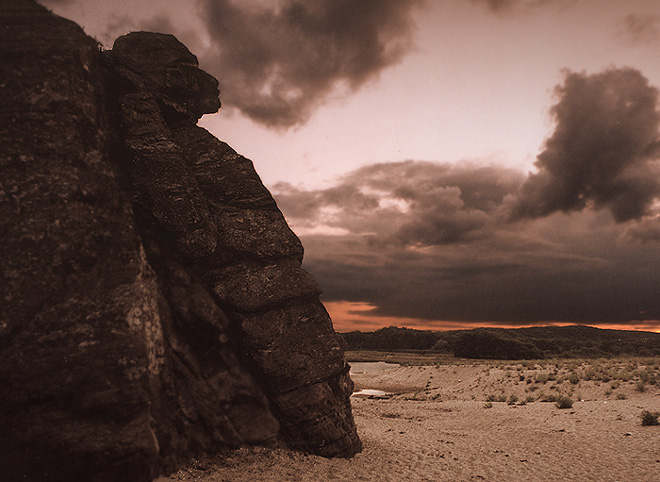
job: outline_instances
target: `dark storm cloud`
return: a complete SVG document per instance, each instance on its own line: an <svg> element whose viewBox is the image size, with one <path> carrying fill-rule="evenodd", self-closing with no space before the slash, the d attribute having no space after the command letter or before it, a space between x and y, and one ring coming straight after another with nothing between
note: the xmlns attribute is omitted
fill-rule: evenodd
<svg viewBox="0 0 660 482"><path fill-rule="evenodd" d="M523 177L514 171L498 167L477 167L406 161L404 162L375 164L361 168L345 176L339 184L329 189L314 191L303 191L284 184L275 187L278 203L291 221L297 226L306 227L319 224L370 237L371 243L410 246L430 246L448 244L486 235L496 220L495 212L501 205L505 196L514 194Z"/></svg>
<svg viewBox="0 0 660 482"><path fill-rule="evenodd" d="M226 0L200 0L204 8L204 16L213 46L204 60L221 83L223 105L236 107L255 121L275 128L286 128L304 123L315 109L338 87L354 92L389 66L398 63L411 48L414 24L410 15L422 0L317 0L313 1L285 0L270 2L268 7L255 3Z"/></svg>
<svg viewBox="0 0 660 482"><path fill-rule="evenodd" d="M657 110L658 92L637 69L609 69L599 74L567 73L563 84L556 88L557 102L551 110L557 124L554 133L546 142L544 151L539 155L535 164L539 172L531 175L521 188L520 195L514 209L514 217L543 217L558 211L568 212L581 210L588 206L598 209L607 208L619 223L647 215L653 202L660 194L659 138L660 116Z"/></svg>
<svg viewBox="0 0 660 482"><path fill-rule="evenodd" d="M316 277L324 291L324 300L365 302L375 307L372 314L380 316L468 322L494 322L517 324L559 322L616 324L635 323L650 316L660 317L660 303L656 294L660 276L660 261L657 246L653 249L645 245L617 246L620 230L612 224L584 232L595 220L596 213L586 212L569 218L560 214L527 225L529 230L501 230L484 237L457 244L430 247L420 250L371 244L354 236L333 236L313 235L301 237L308 253L304 266ZM574 223L573 230L564 231L566 222Z"/></svg>
<svg viewBox="0 0 660 482"><path fill-rule="evenodd" d="M623 19L622 24L621 34L624 39L631 44L640 46L655 45L660 42L660 17L652 14L630 14Z"/></svg>
<svg viewBox="0 0 660 482"><path fill-rule="evenodd" d="M504 168L408 161L367 165L347 175L329 189L310 191L281 184L273 190L279 205L306 247L305 266L323 286L325 301L352 301L375 307L370 315L461 322L497 322L511 324L560 322L625 324L660 318L660 302L655 294L660 283L659 229L650 216L638 223L615 224L607 211L586 210L569 215L558 213L523 223L512 222L507 217L507 204L525 180L523 173Z"/></svg>

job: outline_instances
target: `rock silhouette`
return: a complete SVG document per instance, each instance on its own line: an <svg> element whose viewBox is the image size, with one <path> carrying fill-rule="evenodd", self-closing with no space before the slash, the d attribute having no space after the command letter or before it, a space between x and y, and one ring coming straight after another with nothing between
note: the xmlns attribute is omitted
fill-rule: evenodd
<svg viewBox="0 0 660 482"><path fill-rule="evenodd" d="M220 108L217 80L200 70L194 55L171 35L136 32L118 39L111 50L103 52L76 24L56 16L31 0L0 1L0 119L2 294L0 310L0 462L5 480L148 481L197 455L242 445L285 443L290 447L326 456L352 456L361 449L350 408L352 387L341 341L319 299L320 287L301 267L303 248L248 160L195 124L200 116Z"/></svg>

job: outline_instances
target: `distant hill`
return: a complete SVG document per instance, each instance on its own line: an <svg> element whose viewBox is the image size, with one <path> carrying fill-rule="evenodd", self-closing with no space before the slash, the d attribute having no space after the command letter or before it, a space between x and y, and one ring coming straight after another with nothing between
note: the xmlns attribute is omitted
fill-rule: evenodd
<svg viewBox="0 0 660 482"><path fill-rule="evenodd" d="M349 350L414 350L450 353L463 358L498 359L532 359L554 357L607 357L624 355L637 356L660 356L660 333L620 330L602 329L582 325L562 326L546 326L515 329L493 328L480 328L469 330L441 331L426 331L395 327L388 327L372 332L355 331L342 334L348 345Z"/></svg>

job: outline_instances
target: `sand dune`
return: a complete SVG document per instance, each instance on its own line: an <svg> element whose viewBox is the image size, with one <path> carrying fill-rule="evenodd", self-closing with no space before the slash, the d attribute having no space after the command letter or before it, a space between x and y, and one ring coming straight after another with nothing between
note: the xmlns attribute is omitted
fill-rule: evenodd
<svg viewBox="0 0 660 482"><path fill-rule="evenodd" d="M353 459L326 459L275 448L245 448L197 463L161 481L182 480L207 482L310 481L459 481L523 482L545 481L660 482L660 426L641 426L641 410L660 411L660 389L653 383L640 392L635 378L625 381L581 380L575 383L565 379L568 373L550 366L537 367L479 365L403 367L372 367L354 364L353 377L358 388L381 389L395 394L383 399L353 398L353 409L365 450ZM571 409L559 409L555 403L525 400L559 394L570 395L576 401ZM543 383L543 375L536 381L536 375L548 373L551 379ZM486 403L487 397L511 401ZM574 371L584 375L588 368L583 366Z"/></svg>

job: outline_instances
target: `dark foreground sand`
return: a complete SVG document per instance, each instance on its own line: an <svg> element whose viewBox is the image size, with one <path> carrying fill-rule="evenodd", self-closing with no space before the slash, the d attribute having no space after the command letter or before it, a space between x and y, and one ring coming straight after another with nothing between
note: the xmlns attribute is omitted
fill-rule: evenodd
<svg viewBox="0 0 660 482"><path fill-rule="evenodd" d="M543 481L660 482L660 426L641 426L641 410L660 411L660 388L649 384L641 393L634 381L560 381L560 373L555 381L528 383L543 367L532 369L479 365L379 368L354 363L353 377L358 388L381 388L399 394L383 399L355 398L353 402L355 418L365 450L351 460L320 458L280 449L245 448L193 464L188 468L158 481L248 482L269 481L455 481L528 482ZM569 395L576 401L571 409L558 409L555 403L525 400L560 393ZM490 408L485 398L509 398L519 398L516 403L494 402Z"/></svg>

